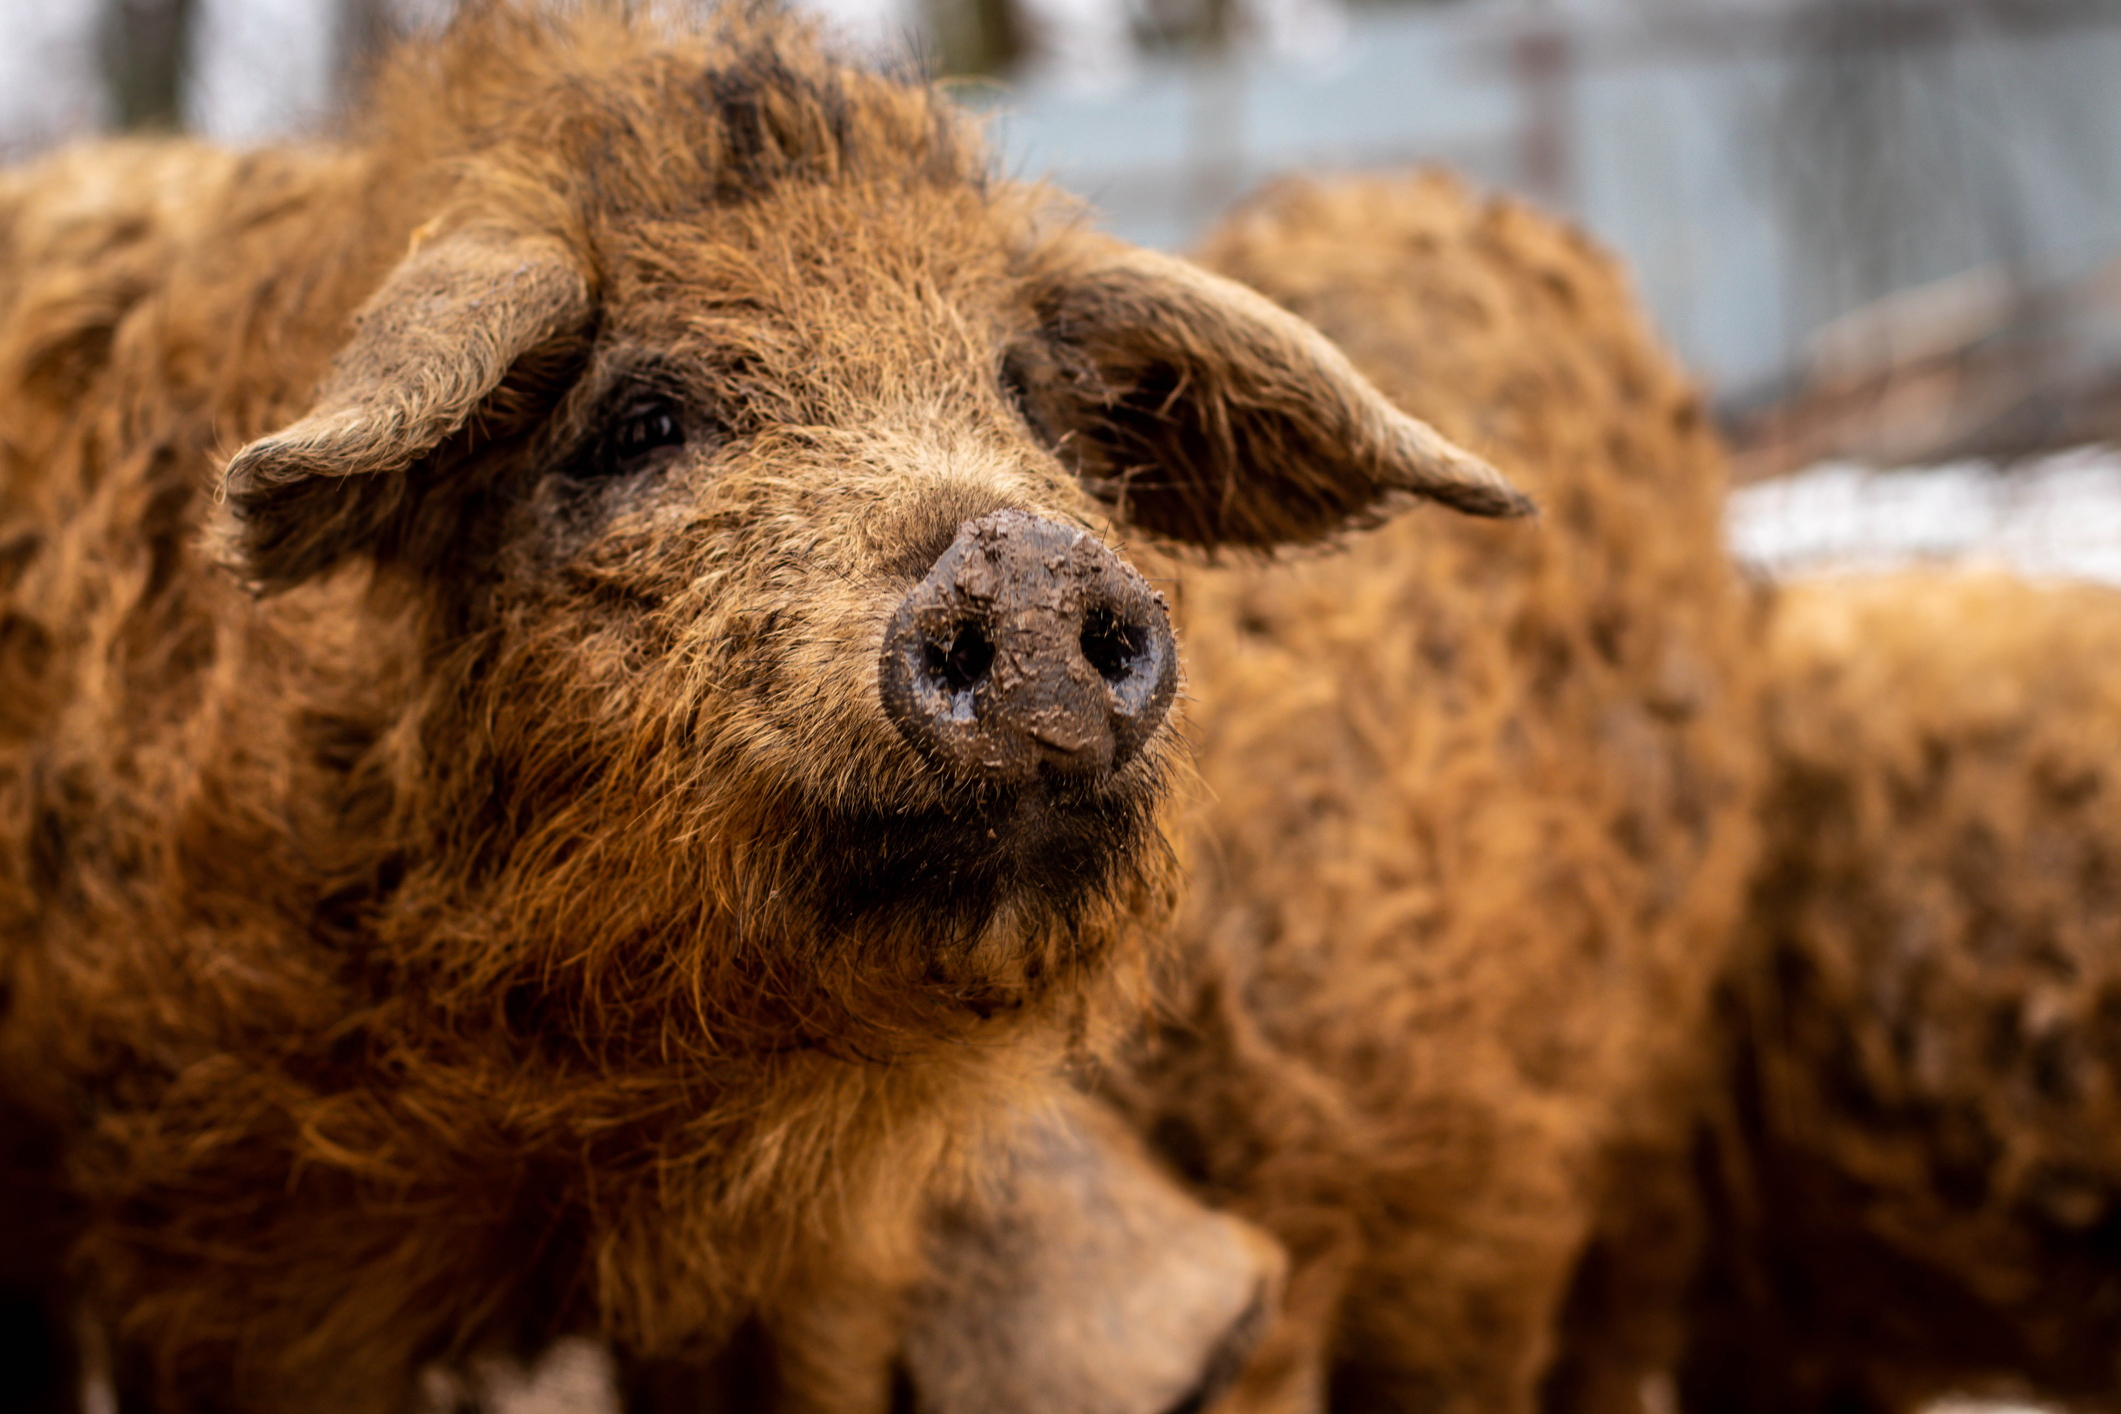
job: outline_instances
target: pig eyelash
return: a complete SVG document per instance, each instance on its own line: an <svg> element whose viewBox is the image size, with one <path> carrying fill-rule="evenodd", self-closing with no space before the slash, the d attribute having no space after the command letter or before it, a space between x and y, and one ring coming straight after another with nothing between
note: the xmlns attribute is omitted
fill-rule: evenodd
<svg viewBox="0 0 2121 1414"><path fill-rule="evenodd" d="M648 394L623 403L607 421L588 447L564 463L563 472L577 481L605 481L626 477L660 464L688 441L685 413L672 398Z"/></svg>
<svg viewBox="0 0 2121 1414"><path fill-rule="evenodd" d="M1029 374L1020 355L1013 351L1004 355L996 374L1003 396L1025 426L1038 440L1049 445L1053 442L1048 425L1032 397Z"/></svg>

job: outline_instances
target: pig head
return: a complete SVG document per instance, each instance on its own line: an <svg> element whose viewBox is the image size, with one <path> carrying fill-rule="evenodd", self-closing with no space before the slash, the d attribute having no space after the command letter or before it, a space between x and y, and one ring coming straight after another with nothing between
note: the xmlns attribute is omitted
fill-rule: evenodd
<svg viewBox="0 0 2121 1414"><path fill-rule="evenodd" d="M268 595L362 560L424 593L425 682L397 794L420 803L405 869L432 884L424 903L505 944L480 956L520 978L568 979L615 1014L684 1011L718 1047L799 1041L888 1045L892 1033L1017 1007L1096 960L1173 886L1155 808L1180 759L1170 715L1182 674L1161 594L1126 562L1127 537L1248 550L1321 539L1416 496L1487 516L1525 508L1493 472L1387 404L1318 333L1259 297L1191 266L1087 233L1043 195L986 181L940 117L893 85L753 56L788 91L853 89L874 132L829 142L789 95L747 90L682 116L701 174L603 131L594 181L537 147L488 154L366 304L305 417L244 447L227 466L224 553Z"/></svg>

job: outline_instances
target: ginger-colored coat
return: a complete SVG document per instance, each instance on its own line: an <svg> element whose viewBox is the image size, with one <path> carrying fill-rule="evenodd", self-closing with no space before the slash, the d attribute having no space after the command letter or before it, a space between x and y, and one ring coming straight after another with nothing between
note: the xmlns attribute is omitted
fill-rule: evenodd
<svg viewBox="0 0 2121 1414"><path fill-rule="evenodd" d="M1748 590L1720 546L1721 462L1687 392L1643 336L1612 266L1553 223L1438 180L1289 184L1262 195L1207 241L1200 256L1322 326L1401 404L1490 458L1544 503L1541 536L1498 539L1488 527L1410 520L1355 543L1347 557L1186 580L1199 764L1212 795L1195 820L1176 1015L1114 1090L1202 1192L1281 1235L1294 1256L1289 1321L1249 1382L1284 1399L1322 1366L1333 1409L1640 1410L1646 1378L1698 1414L1917 1410L1945 1394L1988 1389L2110 1409L2121 1392L2121 835L2121 595L2110 588L1932 571Z"/></svg>
<svg viewBox="0 0 2121 1414"><path fill-rule="evenodd" d="M638 1363L703 1360L747 1320L776 1332L790 1402L859 1409L884 1401L892 1299L917 1268L915 1217L1002 1113L1054 1092L1060 1058L1094 1049L1175 894L1166 804L1186 768L1173 723L1107 777L1003 792L940 778L890 725L876 699L883 625L963 522L1006 508L1082 524L1106 540L1262 548L1323 538L1423 497L1484 515L1524 508L1493 473L1388 405L1316 331L1229 282L1093 235L1043 193L993 180L963 122L928 92L843 66L792 22L728 15L701 28L614 4L545 14L496 2L400 55L343 141L246 153L147 141L67 152L0 179L0 1086L12 1186L49 1198L83 1298L112 1336L124 1397L162 1410L379 1412L404 1406L419 1363L594 1327Z"/></svg>
<svg viewBox="0 0 2121 1414"><path fill-rule="evenodd" d="M1753 844L1752 680L1746 638L1748 599L1721 543L1722 460L1697 395L1645 331L1614 262L1561 225L1437 178L1285 184L1242 208L1203 244L1199 258L1326 328L1400 404L1494 461L1542 503L1537 536L1414 517L1352 540L1343 555L1188 575L1176 600L1190 656L1193 735L1208 797L1192 818L1175 1013L1114 1088L1141 1126L1203 1193L1280 1235L1295 1257L1287 1348L1266 1354L1253 1382L1299 1385L1321 1364L1334 1408L1477 1411L1635 1407L1640 1380L1670 1359L1678 1329L1661 1295L1683 1283L1692 1249L1688 1163L1708 997L1737 918Z"/></svg>
<svg viewBox="0 0 2121 1414"><path fill-rule="evenodd" d="M1780 589L1763 648L1772 671L1762 738L1771 762L1764 855L1731 981L1723 1031L1730 1103L1712 1176L1713 1256L1687 1306L1695 1328L1680 1382L1689 1410L1912 1411L1943 1394L1993 1386L2089 1409L2121 1402L2121 799L2114 766L2121 733L2121 594L2101 585L2028 583L1997 573L1914 571L1868 578L1828 578Z"/></svg>

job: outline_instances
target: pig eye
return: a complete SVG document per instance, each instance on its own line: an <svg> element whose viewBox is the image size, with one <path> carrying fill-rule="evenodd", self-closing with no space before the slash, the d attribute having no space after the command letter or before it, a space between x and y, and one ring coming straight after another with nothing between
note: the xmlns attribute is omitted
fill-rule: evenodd
<svg viewBox="0 0 2121 1414"><path fill-rule="evenodd" d="M659 459L657 454L683 446L686 440L685 424L675 403L664 397L647 397L623 405L588 452L570 465L570 474L584 480L615 479L642 470Z"/></svg>

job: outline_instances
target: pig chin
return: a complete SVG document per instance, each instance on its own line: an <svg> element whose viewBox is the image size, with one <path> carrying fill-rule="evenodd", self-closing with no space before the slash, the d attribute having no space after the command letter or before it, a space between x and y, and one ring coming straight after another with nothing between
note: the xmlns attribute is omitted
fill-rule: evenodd
<svg viewBox="0 0 2121 1414"><path fill-rule="evenodd" d="M1093 783L1053 775L962 791L944 803L907 810L828 808L816 813L810 877L825 916L909 926L959 940L976 932L1005 907L1068 925L1124 892L1150 858L1160 858L1163 846L1155 828L1156 808L1162 794L1155 770L1139 761L1132 769Z"/></svg>

